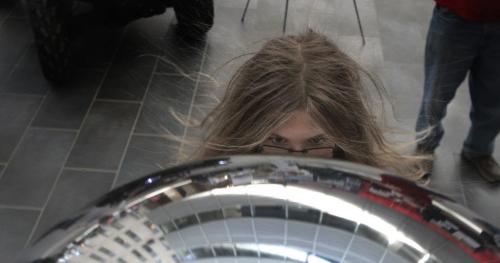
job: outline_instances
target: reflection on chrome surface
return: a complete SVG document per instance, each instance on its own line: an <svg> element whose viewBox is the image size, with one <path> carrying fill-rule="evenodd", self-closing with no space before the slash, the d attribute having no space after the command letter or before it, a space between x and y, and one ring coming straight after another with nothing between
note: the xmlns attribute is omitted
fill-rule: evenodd
<svg viewBox="0 0 500 263"><path fill-rule="evenodd" d="M177 167L148 176L115 190L97 201L95 205L80 214L57 225L33 245L19 262L112 262L125 263L148 262L156 263L201 262L299 262L306 263L351 262L500 262L500 235L497 229L450 199L402 179L371 168L339 161L289 157L238 156L212 159Z"/></svg>

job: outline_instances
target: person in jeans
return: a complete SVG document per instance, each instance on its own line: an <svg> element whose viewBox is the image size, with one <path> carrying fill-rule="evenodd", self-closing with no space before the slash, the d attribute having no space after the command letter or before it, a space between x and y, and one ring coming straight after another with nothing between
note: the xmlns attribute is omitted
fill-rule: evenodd
<svg viewBox="0 0 500 263"><path fill-rule="evenodd" d="M472 105L470 112L471 127L463 144L462 158L474 166L482 178L489 182L500 182L500 167L493 157L495 139L500 129L500 1L482 0L437 0L428 32L425 53L425 75L424 92L416 127L417 132L427 132L427 136L422 138L417 147L417 152L425 154L433 154L444 134L444 130L441 121L445 117L447 106L453 98L457 89L468 75L469 88Z"/></svg>

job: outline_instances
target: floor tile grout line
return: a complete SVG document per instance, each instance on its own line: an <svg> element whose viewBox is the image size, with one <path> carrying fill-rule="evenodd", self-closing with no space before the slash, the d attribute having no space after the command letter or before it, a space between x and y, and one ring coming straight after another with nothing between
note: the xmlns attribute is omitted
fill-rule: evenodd
<svg viewBox="0 0 500 263"><path fill-rule="evenodd" d="M27 20L29 23L29 17L27 16L11 16L7 19L12 20Z"/></svg>
<svg viewBox="0 0 500 263"><path fill-rule="evenodd" d="M41 211L43 209L38 207L25 206L7 205L1 205L0 203L0 209L4 209L21 210L37 211Z"/></svg>
<svg viewBox="0 0 500 263"><path fill-rule="evenodd" d="M142 133L133 133L133 136L151 137L160 138L170 138L173 136L170 134L160 134L148 133L144 133L140 132Z"/></svg>
<svg viewBox="0 0 500 263"><path fill-rule="evenodd" d="M142 104L142 102L138 100L129 100L111 99L107 99L97 98L96 101L99 102L117 103L121 103L136 104Z"/></svg>
<svg viewBox="0 0 500 263"><path fill-rule="evenodd" d="M156 76L184 76L183 74L179 73L171 73L157 72L152 73Z"/></svg>
<svg viewBox="0 0 500 263"><path fill-rule="evenodd" d="M116 171L117 170L99 169L90 168L80 167L69 167L65 166L64 168L63 166L63 170L70 171L91 172L106 173L115 173Z"/></svg>
<svg viewBox="0 0 500 263"><path fill-rule="evenodd" d="M136 128L137 124L142 113L145 101L149 93L150 88L152 84L152 81L156 75L155 74L158 68L160 60L160 56L155 57L155 62L147 84L146 89L143 96L133 124L131 129L123 152L119 162L118 168L115 175L112 183L110 189L114 189L118 180L119 175L120 175L125 158L132 139L134 135ZM168 32L171 27L167 28L167 34Z"/></svg>
<svg viewBox="0 0 500 263"><path fill-rule="evenodd" d="M34 126L32 126L28 128L32 130L43 130L52 131L69 132L78 132L78 129L59 128L52 127Z"/></svg>
<svg viewBox="0 0 500 263"><path fill-rule="evenodd" d="M204 66L207 54L206 55L208 48L208 40L205 44L203 52L203 56L200 65L198 73L190 104L187 116L188 123L191 119L192 112L193 110L194 104L199 86L200 80L201 72ZM182 152L184 147L184 143L187 133L188 127L186 126L185 125L184 129L179 148L177 155L177 159L176 163L180 162Z"/></svg>
<svg viewBox="0 0 500 263"><path fill-rule="evenodd" d="M153 80L155 76L154 73L156 70L158 66L159 62L159 58L157 57L151 73L150 72L150 77L143 97L138 110L136 114L136 117L133 124L128 137L126 144L119 162L118 168L115 175L110 189L114 189L118 180L128 149L131 141L134 135L135 130L143 109L144 105L144 101L145 101L150 89Z"/></svg>
<svg viewBox="0 0 500 263"><path fill-rule="evenodd" d="M16 62L12 68L7 76L7 79L10 79L14 73L19 67L22 61L28 54L31 47L35 42L32 40L31 40L23 52L23 53ZM48 89L47 90L48 92Z"/></svg>
<svg viewBox="0 0 500 263"><path fill-rule="evenodd" d="M25 248L31 241L45 211L45 209L50 200L55 189L63 172L65 164L69 158L69 157L74 146L75 145L80 132L80 130L78 130L75 135L68 151L63 162L63 164L59 170L55 179L51 187L40 212L31 231L29 236L24 245Z"/></svg>
<svg viewBox="0 0 500 263"><path fill-rule="evenodd" d="M10 164L15 155L19 149L26 136L26 135L30 129L30 128L36 117L40 111L47 97L48 91L47 89L45 96L44 94L41 98L40 96L40 101L38 106L29 122L28 123L17 143L10 155L6 163ZM7 165L0 173L0 182L7 169Z"/></svg>
<svg viewBox="0 0 500 263"><path fill-rule="evenodd" d="M36 97L40 98L44 96L45 95L37 94L22 93L18 93L10 92L0 91L0 96L10 96L27 97L32 97L36 98Z"/></svg>
<svg viewBox="0 0 500 263"><path fill-rule="evenodd" d="M27 16L12 16L12 15L11 13L7 19L12 20L29 20L29 17Z"/></svg>
<svg viewBox="0 0 500 263"><path fill-rule="evenodd" d="M91 110L102 87L115 58L121 45L125 35L126 29L124 29L120 37L120 39L114 52L111 62L107 67L103 75L98 88L95 92L93 99L86 112L78 130L68 151L62 166L59 171L57 176L47 196L40 212L31 231L29 236L24 245L24 247L27 247L33 238L35 233L38 228L39 224L47 206L51 199L57 185L61 177L67 162L75 145L77 141L81 131L87 119L90 114Z"/></svg>

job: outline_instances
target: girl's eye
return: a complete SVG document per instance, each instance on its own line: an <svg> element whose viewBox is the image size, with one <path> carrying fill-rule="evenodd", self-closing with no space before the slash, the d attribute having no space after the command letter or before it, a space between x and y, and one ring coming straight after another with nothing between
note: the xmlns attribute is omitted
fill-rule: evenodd
<svg viewBox="0 0 500 263"><path fill-rule="evenodd" d="M325 143L326 141L327 140L323 137L314 137L316 138L311 138L309 141L310 144L313 145L321 145Z"/></svg>
<svg viewBox="0 0 500 263"><path fill-rule="evenodd" d="M273 144L278 145L282 145L286 143L286 139L282 138L283 137L274 136L270 138L270 140Z"/></svg>

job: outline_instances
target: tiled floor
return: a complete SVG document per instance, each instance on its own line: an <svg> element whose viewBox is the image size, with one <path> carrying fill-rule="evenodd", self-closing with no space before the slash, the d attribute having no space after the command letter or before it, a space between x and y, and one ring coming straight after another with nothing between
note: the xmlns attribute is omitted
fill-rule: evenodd
<svg viewBox="0 0 500 263"><path fill-rule="evenodd" d="M170 139L172 134L181 137L195 133L182 125L170 112L189 117L200 117L212 106L223 91L211 78L196 72L203 72L223 83L242 60L236 60L221 68L230 58L258 49L264 39L281 34L284 0L253 0L244 25L239 21L245 0L216 0L216 21L205 42L192 46L175 37L171 29L176 20L172 10L161 16L139 20L122 29L110 30L104 29L89 33L76 42L71 80L63 87L53 88L42 78L30 28L22 4L17 0L3 0L0 4L0 256L1 262L10 262L16 253L55 223L110 189L151 172L179 162L179 152L188 147ZM357 0L368 44L362 46L351 0L291 0L287 32L299 32L309 26L329 36L370 70L381 77L393 97L394 111L400 127L411 131L417 111L423 80L422 66L425 35L433 5L431 1L395 0ZM471 168L461 162L458 153L468 127L469 101L467 87L462 87L450 107L445 123L447 133L438 153L432 187L459 200L500 227L499 207L500 188L485 184ZM500 159L498 150L495 158Z"/></svg>

